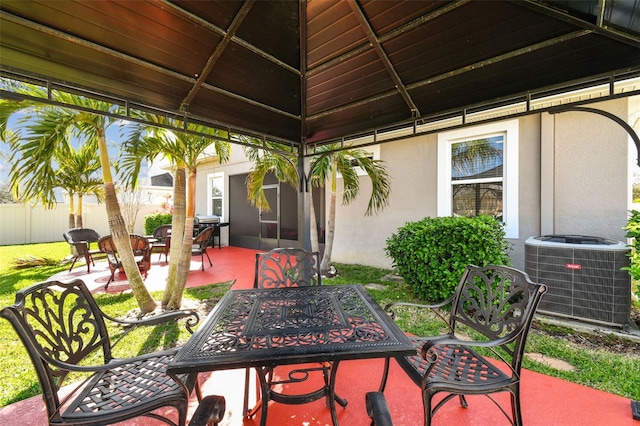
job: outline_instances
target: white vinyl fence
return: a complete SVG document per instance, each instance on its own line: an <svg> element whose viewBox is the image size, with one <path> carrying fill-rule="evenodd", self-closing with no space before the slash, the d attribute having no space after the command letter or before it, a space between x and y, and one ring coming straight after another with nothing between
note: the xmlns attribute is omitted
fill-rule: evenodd
<svg viewBox="0 0 640 426"><path fill-rule="evenodd" d="M35 206L19 204L0 204L0 245L8 245L63 241L62 235L68 228L68 216L69 212L67 204L59 204L53 209L47 210L39 204ZM110 234L108 223L105 203L101 204L84 204L83 209L83 219L84 227L95 229L101 236ZM149 214L161 211L160 205L141 205L134 227L134 232L144 235L144 218Z"/></svg>

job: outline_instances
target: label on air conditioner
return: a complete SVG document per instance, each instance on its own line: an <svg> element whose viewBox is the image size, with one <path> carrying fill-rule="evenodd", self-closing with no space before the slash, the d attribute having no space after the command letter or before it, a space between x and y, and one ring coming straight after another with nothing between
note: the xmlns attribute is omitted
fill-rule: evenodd
<svg viewBox="0 0 640 426"><path fill-rule="evenodd" d="M582 265L581 264L577 264L567 263L566 266L567 269L574 270L580 270L582 269Z"/></svg>

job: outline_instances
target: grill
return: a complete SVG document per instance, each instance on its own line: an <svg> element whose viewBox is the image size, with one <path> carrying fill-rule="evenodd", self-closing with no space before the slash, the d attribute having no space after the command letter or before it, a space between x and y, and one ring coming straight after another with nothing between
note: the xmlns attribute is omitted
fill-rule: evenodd
<svg viewBox="0 0 640 426"><path fill-rule="evenodd" d="M215 238L219 239L218 240L218 247L221 248L220 229L222 227L230 226L228 222L220 222L220 218L216 215L203 215L199 216L194 216L194 223L193 236L195 237L200 232L205 229L209 227L213 227L215 228L211 236L211 240L210 242L211 246L215 246Z"/></svg>

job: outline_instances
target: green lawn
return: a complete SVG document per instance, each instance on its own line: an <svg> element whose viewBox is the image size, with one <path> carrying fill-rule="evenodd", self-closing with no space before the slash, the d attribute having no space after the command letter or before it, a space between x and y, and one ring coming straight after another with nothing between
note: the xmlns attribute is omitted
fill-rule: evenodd
<svg viewBox="0 0 640 426"><path fill-rule="evenodd" d="M566 361L576 368L573 372L560 371L530 360L525 361L526 368L640 401L640 344L636 356L620 355L601 350L585 349L557 336L549 336L534 329L530 335L527 350ZM69 254L69 246L64 242L15 246L0 246L0 308L13 303L15 291L45 279L69 267L57 263ZM0 363L0 407L40 393L39 386L27 354L7 321L0 318L0 346L2 350ZM374 298L383 306L392 301L415 301L411 290L406 284L385 280L390 271L357 265L338 265L339 277L325 280L325 284L359 283L363 284L380 283L379 288L369 288ZM117 347L116 356L132 356L153 350L175 346L189 337L187 332L174 324L138 330L128 336ZM100 294L95 297L107 314L120 317L138 306L131 295ZM427 316L412 314L399 320L399 324L404 330L416 334L429 335L438 334L439 325ZM213 304L228 289L228 283L213 284L208 286L186 290L185 299L206 300ZM25 259L29 256L48 259L44 266L14 269L15 259ZM162 293L153 293L154 299L159 300Z"/></svg>

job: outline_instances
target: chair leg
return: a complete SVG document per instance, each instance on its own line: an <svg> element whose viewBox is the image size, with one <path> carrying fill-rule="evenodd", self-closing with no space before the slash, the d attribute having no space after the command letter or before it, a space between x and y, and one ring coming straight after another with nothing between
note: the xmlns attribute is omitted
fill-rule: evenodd
<svg viewBox="0 0 640 426"><path fill-rule="evenodd" d="M522 421L522 415L520 403L519 392L519 388L516 388L510 393L511 397L512 413L512 417L514 425L518 426L522 426L523 422Z"/></svg>
<svg viewBox="0 0 640 426"><path fill-rule="evenodd" d="M464 395L460 394L459 397L460 403L462 407L467 408L468 406L468 404Z"/></svg>
<svg viewBox="0 0 640 426"><path fill-rule="evenodd" d="M89 275L90 271L90 264L92 263L92 259L90 254L89 253L85 253L85 260L87 268L87 272ZM95 267L95 264L94 265Z"/></svg>
<svg viewBox="0 0 640 426"><path fill-rule="evenodd" d="M114 276L116 268L115 270L115 268L111 270L111 274L109 279L106 284L104 288L105 290L106 291L110 283L114 280Z"/></svg>
<svg viewBox="0 0 640 426"><path fill-rule="evenodd" d="M84 254L85 260L87 267L87 273L90 273L90 262L95 268L95 263L94 263L92 255L88 252L88 246L87 249Z"/></svg>
<svg viewBox="0 0 640 426"><path fill-rule="evenodd" d="M178 407L177 406L179 416L178 423L179 426L185 426L186 424L187 412L188 404L186 400L185 401L181 401Z"/></svg>
<svg viewBox="0 0 640 426"><path fill-rule="evenodd" d="M432 417L431 402L433 395L432 393L428 392L423 392L424 417L424 426L430 426L431 424Z"/></svg>
<svg viewBox="0 0 640 426"><path fill-rule="evenodd" d="M73 259L73 260L69 269L69 273L72 270L78 257L79 256L75 256Z"/></svg>
<svg viewBox="0 0 640 426"><path fill-rule="evenodd" d="M246 368L245 371L245 387L244 391L243 410L243 416L246 416L249 410L248 404L249 398L250 372L250 368Z"/></svg>
<svg viewBox="0 0 640 426"><path fill-rule="evenodd" d="M203 251L201 251L201 270L204 271L204 256L206 255L207 258L210 264L211 267L212 265L212 263L210 257L209 257L207 252L206 249Z"/></svg>

